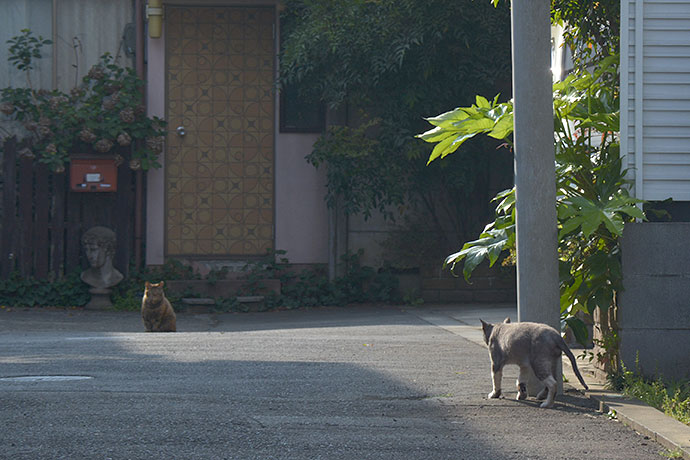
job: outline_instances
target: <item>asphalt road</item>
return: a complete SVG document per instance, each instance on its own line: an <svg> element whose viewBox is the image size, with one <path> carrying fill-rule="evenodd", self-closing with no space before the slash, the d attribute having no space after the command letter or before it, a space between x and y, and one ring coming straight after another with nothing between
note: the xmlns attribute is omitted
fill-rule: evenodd
<svg viewBox="0 0 690 460"><path fill-rule="evenodd" d="M518 370L507 368L504 383L507 399L486 400L491 387L486 349L419 318L414 309L372 308L328 309L249 314L178 315L178 333L144 333L140 317L134 313L22 310L0 311L0 459L305 459L388 459L395 460L418 459L661 459L662 447L598 412L591 401L574 391L558 398L554 410L540 409L534 400L515 402L514 381Z"/></svg>

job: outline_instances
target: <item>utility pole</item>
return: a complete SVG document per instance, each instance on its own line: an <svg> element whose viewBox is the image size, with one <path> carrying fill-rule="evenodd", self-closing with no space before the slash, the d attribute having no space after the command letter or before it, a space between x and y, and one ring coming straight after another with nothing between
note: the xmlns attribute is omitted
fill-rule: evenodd
<svg viewBox="0 0 690 460"><path fill-rule="evenodd" d="M545 323L560 330L558 273L555 168L552 80L550 68L550 0L513 0L511 4L515 166L518 321L529 321ZM561 390L561 379L557 378Z"/></svg>

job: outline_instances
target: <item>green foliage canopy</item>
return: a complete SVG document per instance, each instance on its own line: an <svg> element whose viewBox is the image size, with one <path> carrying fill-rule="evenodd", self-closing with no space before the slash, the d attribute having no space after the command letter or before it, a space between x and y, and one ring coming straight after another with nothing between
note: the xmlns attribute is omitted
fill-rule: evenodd
<svg viewBox="0 0 690 460"><path fill-rule="evenodd" d="M608 56L618 54L620 49L620 0L596 0L588 1L566 0L551 0L551 23L563 26L565 43L571 48L576 65L580 67L596 63ZM500 4L502 0L489 0L495 7Z"/></svg>
<svg viewBox="0 0 690 460"><path fill-rule="evenodd" d="M615 301L615 293L622 289L619 240L625 223L635 218L644 219L644 213L635 205L641 201L629 196L625 178L626 172L622 170L617 135L620 121L618 92L610 83L612 75L617 75L618 56L610 56L602 61L594 72L580 70L554 85L554 132L556 163L559 266L562 317L573 329L579 341L584 341L587 334L583 324L574 316L577 311L592 313L597 306L605 312ZM462 107L429 119L434 128L418 136L428 142L437 143L430 157L430 161L450 154L472 136L482 134L504 138L509 143L513 129L512 102L498 103L496 97L492 102L477 96L477 103L470 107ZM446 264L454 268L457 263L464 262L463 274L467 280L478 264L487 259L492 266L503 251L515 251L515 188L500 193L494 200L497 204L494 222L489 223L477 240L466 242L461 250L447 257Z"/></svg>
<svg viewBox="0 0 690 460"><path fill-rule="evenodd" d="M9 62L26 74L27 87L9 87L0 89L0 113L7 115L9 119L21 123L27 132L24 141L27 146L20 151L20 155L35 158L55 171L63 171L72 153L107 153L130 157L133 161L130 165L138 164L142 168L160 167L157 158L162 148L165 122L157 117L148 117L141 99L144 82L138 78L134 69L120 66L109 53L105 53L83 78L80 84L67 93L57 90L50 91L33 87L30 76L37 59L41 59L41 48L53 42L36 36L28 29L22 29L21 34L8 40Z"/></svg>
<svg viewBox="0 0 690 460"><path fill-rule="evenodd" d="M368 215L374 210L382 211L392 217L391 208L401 208L411 201L421 203L427 214L426 221L434 224L451 248L480 228L488 214L489 182L501 168L490 168L491 154L497 144L478 140L448 162L425 167L424 145L413 137L423 128L423 115L451 109L457 101L472 101L476 93L510 92L511 75L510 52L510 13L507 4L494 9L489 2L466 0L450 2L444 0L356 0L345 2L334 0L289 0L282 17L281 84L298 84L304 97L318 100L347 113L345 126L332 128L318 142L308 160L316 166L328 165L328 201L332 206L339 197L347 212ZM510 176L510 163L506 161L501 174L505 183Z"/></svg>
<svg viewBox="0 0 690 460"><path fill-rule="evenodd" d="M333 106L348 100L364 106L372 102L406 105L410 108L433 101L448 100L450 94L464 93L465 97L471 96L478 90L495 88L497 80L510 84L509 11L507 7L494 10L485 3L468 0L449 2L445 0L356 0L345 2L334 0L289 0L282 19L284 39L281 57L281 75L283 82L301 82L320 98Z"/></svg>

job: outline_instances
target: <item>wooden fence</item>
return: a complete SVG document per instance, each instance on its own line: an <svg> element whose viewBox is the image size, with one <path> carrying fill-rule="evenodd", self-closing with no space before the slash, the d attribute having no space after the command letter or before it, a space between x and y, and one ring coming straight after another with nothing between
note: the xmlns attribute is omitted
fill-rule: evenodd
<svg viewBox="0 0 690 460"><path fill-rule="evenodd" d="M69 191L69 170L63 173L52 173L46 166L31 159L18 156L19 146L14 138L9 138L0 148L2 160L2 198L0 202L2 214L0 240L0 278L5 279L15 270L23 277L33 277L39 279L54 279L72 271L88 267L81 245L81 235L92 226L104 226L113 229L117 236L117 242L114 266L127 276L134 243L133 230L135 202L134 175L128 166L118 167L118 192L101 192L97 193L73 192Z"/></svg>

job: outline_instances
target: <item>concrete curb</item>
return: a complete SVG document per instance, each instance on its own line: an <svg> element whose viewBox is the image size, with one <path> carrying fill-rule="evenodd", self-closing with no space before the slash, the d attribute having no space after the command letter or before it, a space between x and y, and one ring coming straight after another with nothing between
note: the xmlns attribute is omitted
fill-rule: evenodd
<svg viewBox="0 0 690 460"><path fill-rule="evenodd" d="M581 388L568 360L564 358L563 375L570 382L577 382L578 386L565 383L568 388L582 392L591 399L599 403L601 412L614 412L617 419L631 428L657 442L673 453L685 459L690 460L690 427L639 400L628 398L619 393L606 389L604 383L597 379L592 365L588 363L578 362L578 366L591 389L585 391ZM490 307L486 306L469 306L437 309L409 309L408 312L429 323L481 346L485 346L481 329L479 325L479 316L487 322L500 322L506 317L516 318L515 306Z"/></svg>
<svg viewBox="0 0 690 460"><path fill-rule="evenodd" d="M613 412L618 420L640 433L648 437L662 445L671 452L682 454L682 458L690 460L690 426L684 424L639 400L629 398L619 393L606 389L605 384L596 378L591 365L578 363L581 373L587 376L589 390L584 392L589 398L599 402L601 412ZM563 368L563 373L570 382L578 381L568 361Z"/></svg>

